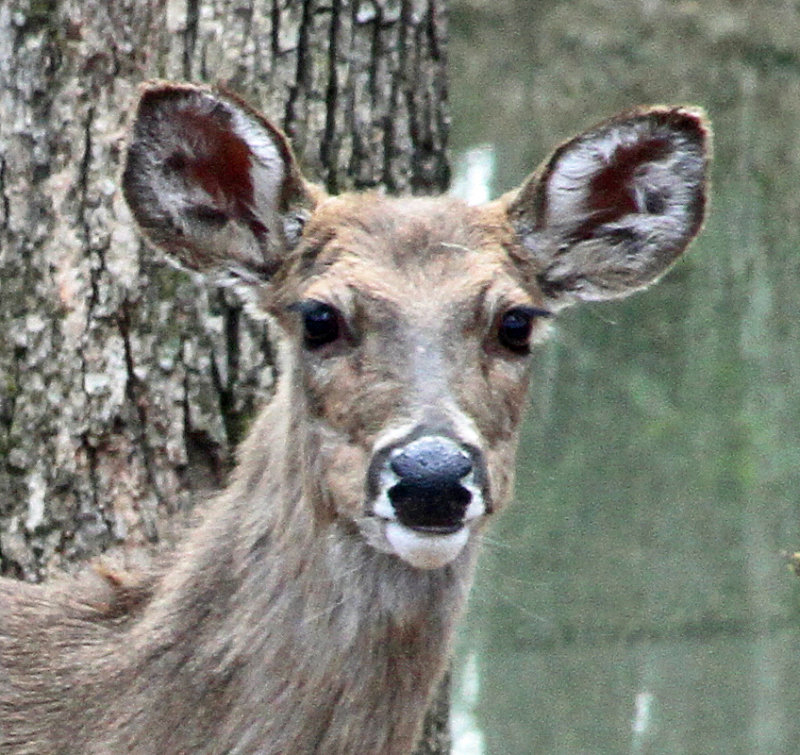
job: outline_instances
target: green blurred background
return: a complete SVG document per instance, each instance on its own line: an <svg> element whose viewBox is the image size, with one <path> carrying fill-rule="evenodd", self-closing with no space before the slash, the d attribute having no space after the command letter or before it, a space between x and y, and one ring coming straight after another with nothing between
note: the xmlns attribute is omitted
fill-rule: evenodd
<svg viewBox="0 0 800 755"><path fill-rule="evenodd" d="M516 186L559 141L611 114L639 103L691 103L706 107L715 129L712 210L705 229L688 254L655 289L627 300L567 311L561 316L553 339L537 351L531 407L521 446L517 502L489 534L457 658L454 719L457 755L656 753L775 755L800 753L800 583L780 554L800 546L800 2L623 0L610 1L455 0L452 7L450 57L454 155L461 170L477 159L476 183L493 161L492 196Z"/></svg>

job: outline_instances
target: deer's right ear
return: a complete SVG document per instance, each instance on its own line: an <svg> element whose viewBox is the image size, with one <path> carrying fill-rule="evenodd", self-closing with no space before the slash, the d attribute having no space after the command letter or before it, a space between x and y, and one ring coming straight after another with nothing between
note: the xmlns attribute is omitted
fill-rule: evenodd
<svg viewBox="0 0 800 755"><path fill-rule="evenodd" d="M279 269L286 252L298 242L304 223L314 205L316 190L303 179L284 134L236 96L189 85L152 83L145 86L136 113L122 181L123 192L135 218L149 239L186 267L216 275L233 276L240 282L257 284L269 279Z"/></svg>

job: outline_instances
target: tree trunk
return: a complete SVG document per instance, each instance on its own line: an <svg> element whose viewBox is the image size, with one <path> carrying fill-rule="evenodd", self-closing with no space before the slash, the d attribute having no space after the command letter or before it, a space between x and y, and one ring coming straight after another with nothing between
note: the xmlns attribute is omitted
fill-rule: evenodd
<svg viewBox="0 0 800 755"><path fill-rule="evenodd" d="M151 78L221 81L262 108L290 134L303 168L333 191L370 187L418 193L444 190L448 181L445 72L446 0L309 0L258 2L251 0L12 0L0 4L0 451L0 570L26 580L38 580L115 546L126 553L171 544L193 502L223 484L233 451L256 407L268 397L274 377L265 324L248 318L234 297L170 267L140 242L118 190L118 174L137 82ZM441 714L426 735L427 753L448 751Z"/></svg>

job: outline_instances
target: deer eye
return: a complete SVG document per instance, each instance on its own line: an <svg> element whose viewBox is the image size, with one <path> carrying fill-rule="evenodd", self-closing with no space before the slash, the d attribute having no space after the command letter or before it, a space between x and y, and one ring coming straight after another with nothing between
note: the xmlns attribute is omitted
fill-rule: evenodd
<svg viewBox="0 0 800 755"><path fill-rule="evenodd" d="M542 317L549 317L551 313L546 310L529 307L515 307L506 311L501 317L498 329L498 339L503 346L516 353L524 354L529 351L531 333L535 319Z"/></svg>
<svg viewBox="0 0 800 755"><path fill-rule="evenodd" d="M341 332L340 321L340 316L337 310L329 304L315 300L305 300L290 307L299 311L302 317L304 333L304 341L307 348L313 349L318 348L337 340Z"/></svg>

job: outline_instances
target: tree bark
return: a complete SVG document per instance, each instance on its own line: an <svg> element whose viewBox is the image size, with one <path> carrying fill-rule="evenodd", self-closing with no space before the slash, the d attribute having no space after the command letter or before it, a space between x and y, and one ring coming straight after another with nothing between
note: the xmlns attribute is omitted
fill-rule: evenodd
<svg viewBox="0 0 800 755"><path fill-rule="evenodd" d="M446 0L121 0L11 0L0 5L0 528L0 571L28 580L42 579L112 547L130 553L171 544L193 502L222 485L235 446L257 407L269 396L274 375L266 325L248 317L234 297L168 265L140 242L119 192L117 179L137 83L150 78L221 81L259 106L290 135L305 171L333 191L380 186L391 192L424 193L445 190L450 175L445 150L448 128L445 76ZM448 751L441 714L426 735L428 753Z"/></svg>

